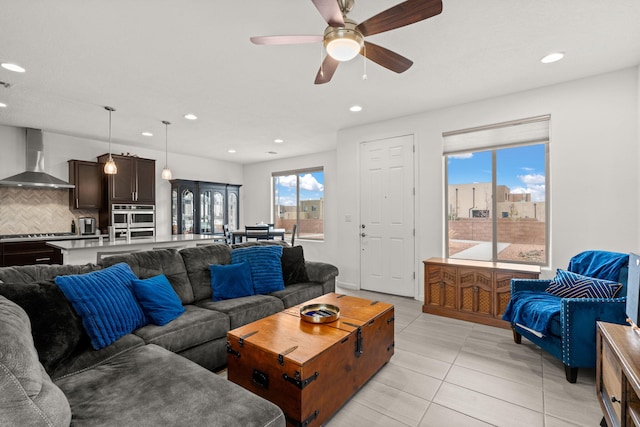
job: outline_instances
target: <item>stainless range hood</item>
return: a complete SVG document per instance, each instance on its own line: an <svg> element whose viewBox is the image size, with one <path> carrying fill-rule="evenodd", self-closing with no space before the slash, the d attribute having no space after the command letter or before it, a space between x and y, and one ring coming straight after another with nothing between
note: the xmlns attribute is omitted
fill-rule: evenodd
<svg viewBox="0 0 640 427"><path fill-rule="evenodd" d="M18 187L33 187L47 189L56 189L75 188L75 186L44 172L44 149L43 132L39 129L26 128L26 145L25 149L26 155L26 171L22 173L8 177L0 181L0 185Z"/></svg>

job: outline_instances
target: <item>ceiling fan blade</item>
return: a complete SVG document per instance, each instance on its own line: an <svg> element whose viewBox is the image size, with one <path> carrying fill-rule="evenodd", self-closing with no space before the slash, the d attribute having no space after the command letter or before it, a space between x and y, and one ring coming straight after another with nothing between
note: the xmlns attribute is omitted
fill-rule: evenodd
<svg viewBox="0 0 640 427"><path fill-rule="evenodd" d="M390 50L375 44L365 41L364 46L365 46L360 52L360 54L386 68L397 73L402 73L412 66L413 62L410 60Z"/></svg>
<svg viewBox="0 0 640 427"><path fill-rule="evenodd" d="M279 36L258 36L250 37L251 42L257 45L271 45L294 44L314 43L318 42L322 42L325 38L321 35L283 35Z"/></svg>
<svg viewBox="0 0 640 427"><path fill-rule="evenodd" d="M442 0L408 0L378 14L359 24L356 29L362 33L365 37L415 23L439 14L442 12Z"/></svg>
<svg viewBox="0 0 640 427"><path fill-rule="evenodd" d="M333 27L344 27L344 21L343 16L337 1L335 0L312 0L314 5L328 24Z"/></svg>
<svg viewBox="0 0 640 427"><path fill-rule="evenodd" d="M314 84L321 84L328 83L331 79L339 64L339 61L333 58L327 54L316 76Z"/></svg>

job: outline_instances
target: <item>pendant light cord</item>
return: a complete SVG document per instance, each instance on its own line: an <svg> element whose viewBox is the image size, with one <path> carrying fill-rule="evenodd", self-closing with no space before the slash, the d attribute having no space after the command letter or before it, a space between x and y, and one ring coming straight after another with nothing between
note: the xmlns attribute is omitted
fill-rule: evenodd
<svg viewBox="0 0 640 427"><path fill-rule="evenodd" d="M165 126L165 165L162 172L161 176L163 179L170 180L172 179L172 175L171 171L168 166L168 127L171 123L168 121L162 121L162 122Z"/></svg>
<svg viewBox="0 0 640 427"><path fill-rule="evenodd" d="M109 159L111 159L112 149L112 122L112 114L115 110L114 108L107 106L103 107L109 112Z"/></svg>

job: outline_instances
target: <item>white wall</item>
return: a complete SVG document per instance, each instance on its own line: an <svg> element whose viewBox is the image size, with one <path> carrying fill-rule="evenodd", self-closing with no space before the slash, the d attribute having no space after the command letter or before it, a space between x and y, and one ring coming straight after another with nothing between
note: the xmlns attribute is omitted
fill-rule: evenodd
<svg viewBox="0 0 640 427"><path fill-rule="evenodd" d="M422 300L423 286L422 259L443 256L444 235L442 132L551 113L550 176L551 231L550 254L551 266L543 275L552 277L556 268L565 268L571 256L583 250L598 249L626 252L640 249L639 240L638 211L640 196L638 192L639 126L638 101L640 97L638 67L566 83L358 127L343 130L338 133L337 163L337 180L340 185L337 201L338 233L341 237L337 255L341 285L359 287L359 240L357 236L359 220L358 149L360 142L407 134L415 134L417 163L416 178L416 224L417 256L415 261L417 298ZM344 221L347 214L355 219L351 222Z"/></svg>
<svg viewBox="0 0 640 427"><path fill-rule="evenodd" d="M81 160L96 161L96 157L108 152L108 143L48 132L44 132L45 172L64 180L68 180L68 160L72 159ZM241 184L243 179L243 165L200 157L196 154L192 156L169 153L168 162L174 178ZM171 184L160 177L165 159L165 150L155 150L130 147L112 143L112 153L129 153L156 160L156 192L157 228L158 234L171 234L170 221L171 204L170 195ZM25 171L25 133L23 128L0 125L0 149L2 153L0 157L0 179ZM242 212L242 203L239 210Z"/></svg>
<svg viewBox="0 0 640 427"><path fill-rule="evenodd" d="M337 230L337 197L341 190L336 179L336 151L329 151L310 155L257 163L246 165L244 169L244 185L240 191L244 209L240 212L242 216L240 225L253 224L262 221L271 223L271 181L272 173L320 166L324 167L325 190L324 215L324 241L301 240L297 238L296 243L304 247L305 256L307 260L328 262L337 265L336 249L340 240Z"/></svg>

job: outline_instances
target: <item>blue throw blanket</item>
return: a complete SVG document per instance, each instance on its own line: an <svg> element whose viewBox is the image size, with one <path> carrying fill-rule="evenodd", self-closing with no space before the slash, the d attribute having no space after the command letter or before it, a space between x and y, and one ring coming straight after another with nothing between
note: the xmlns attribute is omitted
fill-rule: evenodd
<svg viewBox="0 0 640 427"><path fill-rule="evenodd" d="M561 302L561 298L545 292L529 291L519 291L511 295L511 299L502 317L506 321L513 323L517 323L545 335L549 335L551 324L551 318L560 312Z"/></svg>
<svg viewBox="0 0 640 427"><path fill-rule="evenodd" d="M594 278L614 281L618 281L621 269L628 264L628 254L604 251L585 251L574 256L570 261L568 266L568 270L575 273Z"/></svg>

